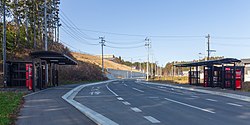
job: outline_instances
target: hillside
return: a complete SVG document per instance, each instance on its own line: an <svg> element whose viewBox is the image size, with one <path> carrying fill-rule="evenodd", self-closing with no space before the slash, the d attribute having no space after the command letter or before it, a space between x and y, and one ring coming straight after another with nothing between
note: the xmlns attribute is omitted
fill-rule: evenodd
<svg viewBox="0 0 250 125"><path fill-rule="evenodd" d="M101 59L100 57L88 54L77 53L75 52L71 52L71 55L75 58L80 61L91 63L99 66L100 68L101 66ZM106 68L118 70L131 70L131 67L124 65L116 63L112 61L106 60L104 58L104 67ZM132 71L138 72L138 70L134 70Z"/></svg>

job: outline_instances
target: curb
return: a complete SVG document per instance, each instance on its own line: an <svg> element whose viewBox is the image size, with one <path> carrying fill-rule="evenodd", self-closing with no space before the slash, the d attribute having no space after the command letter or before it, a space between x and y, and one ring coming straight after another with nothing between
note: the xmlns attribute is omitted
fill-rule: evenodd
<svg viewBox="0 0 250 125"><path fill-rule="evenodd" d="M205 90L190 88L177 86L173 85L163 84L158 83L146 82L142 82L141 80L141 83L149 84L154 85L159 85L169 87L180 89L187 90L191 91L204 93L209 94L222 96L230 98L239 100L243 101L250 102L250 97L248 96L240 95L229 93L220 92L214 91Z"/></svg>
<svg viewBox="0 0 250 125"><path fill-rule="evenodd" d="M89 86L102 84L114 81L118 81L116 80L109 80L107 81L94 83L88 84L80 85L71 90L61 97L63 98L63 99L74 107L82 113L89 118L94 122L99 125L118 125L118 124L104 116L96 112L89 108L74 100L74 97L85 87Z"/></svg>

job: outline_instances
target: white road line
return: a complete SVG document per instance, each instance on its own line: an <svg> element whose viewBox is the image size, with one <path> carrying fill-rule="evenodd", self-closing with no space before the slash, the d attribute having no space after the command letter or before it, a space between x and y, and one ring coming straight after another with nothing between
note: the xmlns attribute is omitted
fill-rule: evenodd
<svg viewBox="0 0 250 125"><path fill-rule="evenodd" d="M160 123L160 121L151 116L144 116L144 118L148 120L152 123Z"/></svg>
<svg viewBox="0 0 250 125"><path fill-rule="evenodd" d="M150 88L162 91L175 94L180 95L184 95L184 94L173 91L169 91L164 89L165 90L154 87L149 86L141 84L142 85L147 87Z"/></svg>
<svg viewBox="0 0 250 125"><path fill-rule="evenodd" d="M122 104L128 105L132 105L128 102L125 101L121 103L124 103Z"/></svg>
<svg viewBox="0 0 250 125"><path fill-rule="evenodd" d="M123 85L127 86L129 85L125 84Z"/></svg>
<svg viewBox="0 0 250 125"><path fill-rule="evenodd" d="M124 99L120 97L116 98L121 101L125 100Z"/></svg>
<svg viewBox="0 0 250 125"><path fill-rule="evenodd" d="M229 105L240 107L241 107L243 106L238 104L232 103L226 103Z"/></svg>
<svg viewBox="0 0 250 125"><path fill-rule="evenodd" d="M142 112L139 108L133 107L131 109L136 112Z"/></svg>
<svg viewBox="0 0 250 125"><path fill-rule="evenodd" d="M117 94L108 87L108 84L106 84L106 88L112 93L116 96L120 96Z"/></svg>
<svg viewBox="0 0 250 125"><path fill-rule="evenodd" d="M85 87L88 86L97 85L109 82L108 80L107 82L103 82L93 83L91 84L81 85L71 90L64 95L63 94L62 98L77 109L86 116L88 117L97 124L100 125L118 125L118 124L104 116L85 106L78 102L74 100L73 100L76 95Z"/></svg>
<svg viewBox="0 0 250 125"><path fill-rule="evenodd" d="M158 99L160 97L149 97L147 98L154 99Z"/></svg>
<svg viewBox="0 0 250 125"><path fill-rule="evenodd" d="M133 89L140 92L144 92L145 91L135 88L131 88Z"/></svg>
<svg viewBox="0 0 250 125"><path fill-rule="evenodd" d="M198 98L198 96L192 96L190 97L197 98Z"/></svg>
<svg viewBox="0 0 250 125"><path fill-rule="evenodd" d="M205 112L214 113L216 113L207 109L205 109L198 107L188 104L181 102L177 101L167 98L165 98L166 100L176 103L189 107L200 110Z"/></svg>
<svg viewBox="0 0 250 125"><path fill-rule="evenodd" d="M204 100L215 102L219 102L216 100L207 98L207 99Z"/></svg>

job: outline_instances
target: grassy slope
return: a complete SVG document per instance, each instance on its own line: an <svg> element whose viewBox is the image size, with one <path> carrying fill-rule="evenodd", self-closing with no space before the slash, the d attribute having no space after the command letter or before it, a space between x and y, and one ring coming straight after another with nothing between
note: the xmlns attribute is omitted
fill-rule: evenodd
<svg viewBox="0 0 250 125"><path fill-rule="evenodd" d="M22 101L22 97L23 95L22 93L12 92L0 92L0 125L7 125L12 124L15 119L15 117L19 109L19 107Z"/></svg>
<svg viewBox="0 0 250 125"><path fill-rule="evenodd" d="M84 54L73 52L71 53L74 57L75 58L80 61L86 62L97 65L100 67L101 67L101 59L100 57L87 54ZM116 63L112 61L106 60L104 60L104 67L107 68L119 70L131 70L131 67L124 65ZM135 70L133 71L138 71L136 70Z"/></svg>

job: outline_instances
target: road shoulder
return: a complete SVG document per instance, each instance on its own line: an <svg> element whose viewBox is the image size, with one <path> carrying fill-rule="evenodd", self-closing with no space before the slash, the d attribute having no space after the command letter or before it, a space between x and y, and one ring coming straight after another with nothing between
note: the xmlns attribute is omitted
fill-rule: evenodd
<svg viewBox="0 0 250 125"><path fill-rule="evenodd" d="M71 105L65 101L60 97L78 85L64 85L66 86L61 86L52 88L45 91L42 91L38 93L27 96L24 98L25 102L20 112L16 122L17 125L70 125L80 125L84 124L89 125L94 125L95 123L81 113Z"/></svg>

